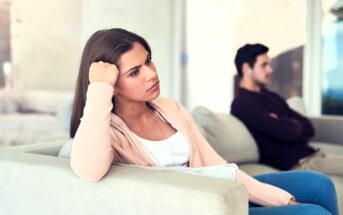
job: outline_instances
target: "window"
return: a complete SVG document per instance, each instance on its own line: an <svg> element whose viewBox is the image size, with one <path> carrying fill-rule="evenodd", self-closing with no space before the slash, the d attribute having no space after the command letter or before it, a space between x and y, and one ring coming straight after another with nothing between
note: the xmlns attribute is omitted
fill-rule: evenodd
<svg viewBox="0 0 343 215"><path fill-rule="evenodd" d="M4 87L5 83L5 79L3 66L5 62L9 62L10 60L10 3L7 1L0 1L0 88Z"/></svg>
<svg viewBox="0 0 343 215"><path fill-rule="evenodd" d="M321 67L321 79L322 95L321 104L322 114L337 115L343 115L343 2L334 0L322 0L322 33L321 50L322 48Z"/></svg>

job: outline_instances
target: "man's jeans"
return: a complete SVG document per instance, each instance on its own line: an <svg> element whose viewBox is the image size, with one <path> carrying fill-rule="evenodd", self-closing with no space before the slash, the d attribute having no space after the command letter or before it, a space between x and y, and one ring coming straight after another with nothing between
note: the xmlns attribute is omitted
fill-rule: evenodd
<svg viewBox="0 0 343 215"><path fill-rule="evenodd" d="M288 215L292 214L307 215L338 215L338 206L335 188L330 178L323 174L311 171L288 171L284 172L280 172L256 176L255 178L260 181L266 183L282 188L292 194L300 204L294 205L271 207L263 207L250 203L249 211L249 215Z"/></svg>

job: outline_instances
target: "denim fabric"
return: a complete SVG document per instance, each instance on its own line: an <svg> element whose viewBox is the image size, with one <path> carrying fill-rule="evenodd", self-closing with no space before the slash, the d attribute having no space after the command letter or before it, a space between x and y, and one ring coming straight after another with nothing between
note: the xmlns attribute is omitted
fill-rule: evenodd
<svg viewBox="0 0 343 215"><path fill-rule="evenodd" d="M283 172L280 172L256 176L255 178L260 181L266 183L282 188L295 196L296 200L303 204L272 207L261 207L255 204L250 203L249 208L249 215L287 215L291 214L308 215L338 215L338 206L335 188L330 178L324 174L312 171L287 171Z"/></svg>

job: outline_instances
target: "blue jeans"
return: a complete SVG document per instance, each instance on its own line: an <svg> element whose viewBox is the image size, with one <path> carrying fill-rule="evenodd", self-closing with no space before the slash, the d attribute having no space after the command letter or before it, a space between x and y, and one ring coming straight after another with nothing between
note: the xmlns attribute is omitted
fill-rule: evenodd
<svg viewBox="0 0 343 215"><path fill-rule="evenodd" d="M285 190L295 196L296 200L303 204L272 207L261 207L250 202L249 209L249 215L321 215L338 215L338 206L335 188L330 178L324 174L311 171L287 171L285 172L281 172L256 176L255 178L260 181L266 183L276 186Z"/></svg>

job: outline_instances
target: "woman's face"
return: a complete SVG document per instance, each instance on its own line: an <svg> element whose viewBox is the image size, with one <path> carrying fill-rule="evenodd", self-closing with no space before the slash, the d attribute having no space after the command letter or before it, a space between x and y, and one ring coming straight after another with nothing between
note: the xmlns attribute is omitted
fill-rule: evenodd
<svg viewBox="0 0 343 215"><path fill-rule="evenodd" d="M139 43L135 42L132 48L121 56L118 61L119 76L115 86L117 91L116 95L117 99L125 99L131 101L150 101L158 97L160 93L159 82L158 76L154 64L151 60L151 57L144 47Z"/></svg>

